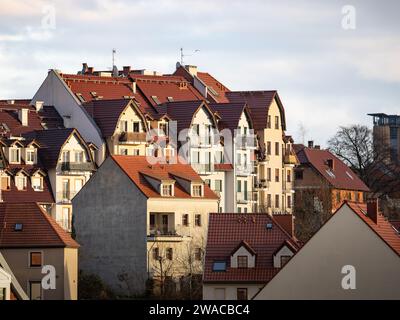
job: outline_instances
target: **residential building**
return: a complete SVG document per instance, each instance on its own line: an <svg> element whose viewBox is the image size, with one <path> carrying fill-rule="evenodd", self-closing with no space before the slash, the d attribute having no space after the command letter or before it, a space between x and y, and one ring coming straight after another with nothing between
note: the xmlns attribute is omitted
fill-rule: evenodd
<svg viewBox="0 0 400 320"><path fill-rule="evenodd" d="M297 161L292 149L292 140L285 137L286 124L284 107L276 91L230 91L224 93L230 102L245 102L249 107L253 121L253 127L258 137L259 145L257 152L257 175L255 184L258 190L258 203L259 211L273 213L292 213L294 192L291 181L293 181L293 168Z"/></svg>
<svg viewBox="0 0 400 320"><path fill-rule="evenodd" d="M68 232L72 232L72 222L73 212L71 200L87 182L96 168L96 165L93 158L94 150L89 147L76 129L67 128L63 129L58 129L38 130L25 135L28 137L32 137L42 146L39 150L38 156L48 175L55 201L55 205L51 209L51 216Z"/></svg>
<svg viewBox="0 0 400 320"><path fill-rule="evenodd" d="M400 275L398 271L400 267L400 235L379 212L377 201L372 200L366 204L346 201L317 232L264 287L253 299L258 300L294 299L309 300L373 300L400 300Z"/></svg>
<svg viewBox="0 0 400 320"><path fill-rule="evenodd" d="M132 295L144 292L146 280L151 279L162 287L168 279L168 287L179 289L179 279L190 273L199 275L202 273L202 264L209 213L218 210L218 198L190 165L181 163L167 164L150 164L145 156L109 156L85 186L72 201L74 207L76 238L82 245L80 253L80 267L85 273L97 275L118 294ZM192 262L188 272L188 261Z"/></svg>
<svg viewBox="0 0 400 320"><path fill-rule="evenodd" d="M0 220L3 227L0 232L0 251L7 264L7 269L12 271L18 282L31 300L77 300L78 266L78 244L36 203L10 203L2 202L0 206ZM55 268L55 289L43 289L41 282L43 277L42 266L50 265Z"/></svg>
<svg viewBox="0 0 400 320"><path fill-rule="evenodd" d="M0 250L0 274L3 273L0 276L0 300L27 300L29 299L26 293L21 286L17 279L13 273L4 257Z"/></svg>
<svg viewBox="0 0 400 320"><path fill-rule="evenodd" d="M298 250L298 243L293 237L293 218L291 214L272 216L262 213L249 213L245 214L229 213L210 214L203 281L203 300L244 300L251 299L290 259Z"/></svg>
<svg viewBox="0 0 400 320"><path fill-rule="evenodd" d="M373 116L373 137L375 156L379 161L382 161L387 164L393 163L398 165L400 162L400 115L389 115L382 113L372 113L367 115Z"/></svg>
<svg viewBox="0 0 400 320"><path fill-rule="evenodd" d="M10 300L11 284L11 275L7 273L4 269L0 267L0 301L6 300Z"/></svg>

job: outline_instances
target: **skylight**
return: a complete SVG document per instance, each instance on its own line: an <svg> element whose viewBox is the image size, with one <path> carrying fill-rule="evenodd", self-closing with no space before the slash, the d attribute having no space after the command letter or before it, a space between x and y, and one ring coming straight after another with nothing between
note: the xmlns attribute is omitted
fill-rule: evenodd
<svg viewBox="0 0 400 320"><path fill-rule="evenodd" d="M226 261L217 261L213 262L213 271L218 272L226 271Z"/></svg>
<svg viewBox="0 0 400 320"><path fill-rule="evenodd" d="M265 227L267 227L265 228L269 230L273 228L273 224L271 223L267 223Z"/></svg>
<svg viewBox="0 0 400 320"><path fill-rule="evenodd" d="M169 96L167 98L169 102L173 102L174 101L173 97Z"/></svg>
<svg viewBox="0 0 400 320"><path fill-rule="evenodd" d="M326 170L327 174L332 178L336 178L335 174L330 170Z"/></svg>
<svg viewBox="0 0 400 320"><path fill-rule="evenodd" d="M151 97L153 100L157 105L161 104L161 103L157 96L151 96Z"/></svg>
<svg viewBox="0 0 400 320"><path fill-rule="evenodd" d="M353 180L354 180L353 176L347 171L346 172L347 176Z"/></svg>
<svg viewBox="0 0 400 320"><path fill-rule="evenodd" d="M16 223L14 227L14 231L22 231L23 229L23 224L21 223Z"/></svg>

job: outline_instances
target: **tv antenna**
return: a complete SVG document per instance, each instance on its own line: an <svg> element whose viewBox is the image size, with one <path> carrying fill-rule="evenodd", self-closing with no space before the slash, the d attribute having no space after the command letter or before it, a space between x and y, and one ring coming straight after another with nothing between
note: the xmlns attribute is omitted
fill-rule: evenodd
<svg viewBox="0 0 400 320"><path fill-rule="evenodd" d="M180 57L181 55L180 63L183 67L184 63L184 57L189 56L191 56L200 51L199 49L194 50L192 54L184 54L183 49L184 48L180 48Z"/></svg>
<svg viewBox="0 0 400 320"><path fill-rule="evenodd" d="M115 58L116 50L114 47L112 50L112 69L114 67L115 63Z"/></svg>

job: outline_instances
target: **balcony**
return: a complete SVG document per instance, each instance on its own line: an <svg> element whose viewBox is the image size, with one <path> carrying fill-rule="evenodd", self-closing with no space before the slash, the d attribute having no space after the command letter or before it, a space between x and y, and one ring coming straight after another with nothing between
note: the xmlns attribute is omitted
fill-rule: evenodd
<svg viewBox="0 0 400 320"><path fill-rule="evenodd" d="M63 163L59 164L57 169L63 171L64 173L71 172L95 171L95 167L93 163L91 162L61 162Z"/></svg>
<svg viewBox="0 0 400 320"><path fill-rule="evenodd" d="M69 190L63 190L65 191L57 192L56 194L58 202L65 203L71 203L71 201L73 198L79 191Z"/></svg>
<svg viewBox="0 0 400 320"><path fill-rule="evenodd" d="M119 137L119 141L121 142L135 144L146 143L146 132L122 132Z"/></svg>
<svg viewBox="0 0 400 320"><path fill-rule="evenodd" d="M254 188L257 189L265 189L269 188L269 181L268 181L265 179L256 179L254 184Z"/></svg>
<svg viewBox="0 0 400 320"><path fill-rule="evenodd" d="M209 174L214 172L214 165L209 163L208 164L192 163L191 164L192 167L197 173L202 174Z"/></svg>
<svg viewBox="0 0 400 320"><path fill-rule="evenodd" d="M213 144L213 136L209 135L203 136L196 136L196 135L190 137L190 144L192 147L207 148L211 147Z"/></svg>
<svg viewBox="0 0 400 320"><path fill-rule="evenodd" d="M252 201L252 192L247 192L243 191L241 192L237 192L237 198L236 196L237 203L247 203L251 201Z"/></svg>
<svg viewBox="0 0 400 320"><path fill-rule="evenodd" d="M236 174L240 176L248 176L254 174L254 167L250 165L237 165L236 168Z"/></svg>
<svg viewBox="0 0 400 320"><path fill-rule="evenodd" d="M291 154L286 154L284 157L283 162L284 160L284 164L296 165L297 163L297 159L295 155Z"/></svg>
<svg viewBox="0 0 400 320"><path fill-rule="evenodd" d="M238 135L236 138L236 140L237 148L240 149L244 150L249 149L256 149L257 145L257 140L255 136L253 135Z"/></svg>

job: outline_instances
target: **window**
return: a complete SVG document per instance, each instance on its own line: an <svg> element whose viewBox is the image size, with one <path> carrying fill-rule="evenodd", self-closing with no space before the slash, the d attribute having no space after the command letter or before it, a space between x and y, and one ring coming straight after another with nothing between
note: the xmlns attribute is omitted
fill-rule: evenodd
<svg viewBox="0 0 400 320"><path fill-rule="evenodd" d="M0 288L0 301L2 301L6 300L6 288Z"/></svg>
<svg viewBox="0 0 400 320"><path fill-rule="evenodd" d="M192 128L193 132L194 135L195 133L198 137L200 133L200 128L199 124L194 124Z"/></svg>
<svg viewBox="0 0 400 320"><path fill-rule="evenodd" d="M166 253L166 258L169 260L173 260L173 249L171 248L167 248Z"/></svg>
<svg viewBox="0 0 400 320"><path fill-rule="evenodd" d="M64 229L69 231L70 229L71 231L71 219L70 208L68 207L63 207L62 210L62 221L60 221L60 223L63 228Z"/></svg>
<svg viewBox="0 0 400 320"><path fill-rule="evenodd" d="M27 150L26 153L26 162L29 163L34 163L36 162L35 157L35 151L33 150Z"/></svg>
<svg viewBox="0 0 400 320"><path fill-rule="evenodd" d="M271 127L271 117L272 116L268 115L267 122L267 128L270 129Z"/></svg>
<svg viewBox="0 0 400 320"><path fill-rule="evenodd" d="M275 182L279 182L280 175L279 172L279 168L276 168L275 171Z"/></svg>
<svg viewBox="0 0 400 320"><path fill-rule="evenodd" d="M18 190L26 190L27 183L27 179L26 177L22 175L19 175L15 177L15 183Z"/></svg>
<svg viewBox="0 0 400 320"><path fill-rule="evenodd" d="M281 267L282 267L290 260L291 256L281 256Z"/></svg>
<svg viewBox="0 0 400 320"><path fill-rule="evenodd" d="M240 212L241 214L242 209L243 208L239 207L237 209L239 214Z"/></svg>
<svg viewBox="0 0 400 320"><path fill-rule="evenodd" d="M14 226L14 231L22 231L23 229L23 224L21 223L16 223Z"/></svg>
<svg viewBox="0 0 400 320"><path fill-rule="evenodd" d="M182 225L184 226L188 226L189 224L189 215L187 214L183 214L182 217Z"/></svg>
<svg viewBox="0 0 400 320"><path fill-rule="evenodd" d="M225 300L225 288L215 288L214 290L214 294L215 300Z"/></svg>
<svg viewBox="0 0 400 320"><path fill-rule="evenodd" d="M291 170L287 170L287 182L291 182Z"/></svg>
<svg viewBox="0 0 400 320"><path fill-rule="evenodd" d="M205 179L205 184L210 187L211 187L211 180L209 179Z"/></svg>
<svg viewBox="0 0 400 320"><path fill-rule="evenodd" d="M75 182L75 191L76 193L80 191L83 185L83 180L81 179L76 179Z"/></svg>
<svg viewBox="0 0 400 320"><path fill-rule="evenodd" d="M275 142L275 155L279 156L280 145L279 142Z"/></svg>
<svg viewBox="0 0 400 320"><path fill-rule="evenodd" d="M271 168L267 168L267 181L271 181Z"/></svg>
<svg viewBox="0 0 400 320"><path fill-rule="evenodd" d="M272 207L272 203L271 194L268 194L267 197L267 207L270 208Z"/></svg>
<svg viewBox="0 0 400 320"><path fill-rule="evenodd" d="M16 148L12 148L11 150L10 148L10 162L15 163L19 163L20 161L20 149Z"/></svg>
<svg viewBox="0 0 400 320"><path fill-rule="evenodd" d="M134 149L133 151L133 155L138 156L140 152L140 150L138 149Z"/></svg>
<svg viewBox="0 0 400 320"><path fill-rule="evenodd" d="M140 132L140 122L136 122L138 121L134 122L133 123L133 132L137 132L136 133Z"/></svg>
<svg viewBox="0 0 400 320"><path fill-rule="evenodd" d="M42 252L30 252L29 261L29 266L32 267L41 267L42 265Z"/></svg>
<svg viewBox="0 0 400 320"><path fill-rule="evenodd" d="M153 95L155 96L151 96L151 97L155 103L155 104L159 105L161 103L157 96Z"/></svg>
<svg viewBox="0 0 400 320"><path fill-rule="evenodd" d="M237 288L237 300L248 300L248 295L247 288Z"/></svg>
<svg viewBox="0 0 400 320"><path fill-rule="evenodd" d="M201 224L201 216L200 214L196 214L195 217L195 226L199 226L200 228Z"/></svg>
<svg viewBox="0 0 400 320"><path fill-rule="evenodd" d="M120 155L128 155L128 149L125 148L121 148L120 151Z"/></svg>
<svg viewBox="0 0 400 320"><path fill-rule="evenodd" d="M275 195L275 208L279 208L279 195L277 195L279 194Z"/></svg>
<svg viewBox="0 0 400 320"><path fill-rule="evenodd" d="M271 143L269 140L267 143L267 155L271 155Z"/></svg>
<svg viewBox="0 0 400 320"><path fill-rule="evenodd" d="M215 152L215 163L224 163L224 160L223 151L219 151Z"/></svg>
<svg viewBox="0 0 400 320"><path fill-rule="evenodd" d="M214 262L213 263L213 269L211 269L215 272L219 272L226 271L226 262L224 261L216 261Z"/></svg>
<svg viewBox="0 0 400 320"><path fill-rule="evenodd" d="M69 181L68 179L64 179L62 182L62 198L65 199L69 199L70 193Z"/></svg>
<svg viewBox="0 0 400 320"><path fill-rule="evenodd" d="M195 164L199 164L200 162L200 152L198 151L194 151L192 154L192 163Z"/></svg>
<svg viewBox="0 0 400 320"><path fill-rule="evenodd" d="M290 208L292 207L292 201L291 198L292 200L291 196L287 196L287 207Z"/></svg>
<svg viewBox="0 0 400 320"><path fill-rule="evenodd" d="M246 256L238 256L237 259L237 267L240 268L248 268L248 257Z"/></svg>
<svg viewBox="0 0 400 320"><path fill-rule="evenodd" d="M195 260L200 261L202 260L202 248L195 248L195 254L194 252Z"/></svg>
<svg viewBox="0 0 400 320"><path fill-rule="evenodd" d="M43 178L40 176L35 176L37 177L32 177L32 188L36 191L43 191Z"/></svg>
<svg viewBox="0 0 400 320"><path fill-rule="evenodd" d="M158 260L159 258L159 248L153 248L152 252L152 256L154 260Z"/></svg>
<svg viewBox="0 0 400 320"><path fill-rule="evenodd" d="M121 120L120 123L120 130L123 132L127 132L128 130L128 122L125 120Z"/></svg>
<svg viewBox="0 0 400 320"><path fill-rule="evenodd" d="M63 151L62 154L62 162L67 163L70 161L70 152L68 151Z"/></svg>
<svg viewBox="0 0 400 320"><path fill-rule="evenodd" d="M303 178L303 170L295 170L295 179L298 180L302 180Z"/></svg>
<svg viewBox="0 0 400 320"><path fill-rule="evenodd" d="M215 191L222 192L222 180L215 180Z"/></svg>
<svg viewBox="0 0 400 320"><path fill-rule="evenodd" d="M42 292L41 281L32 281L30 282L29 283L29 294L30 300L42 300Z"/></svg>
<svg viewBox="0 0 400 320"><path fill-rule="evenodd" d="M275 116L275 129L279 129L279 116Z"/></svg>
<svg viewBox="0 0 400 320"><path fill-rule="evenodd" d="M82 163L83 161L83 151L75 151L75 162L78 163Z"/></svg>
<svg viewBox="0 0 400 320"><path fill-rule="evenodd" d="M172 196L172 185L170 184L163 184L162 187L162 196Z"/></svg>
<svg viewBox="0 0 400 320"><path fill-rule="evenodd" d="M202 195L202 186L200 185L194 185L193 188L193 192L192 196L195 197L201 197Z"/></svg>
<svg viewBox="0 0 400 320"><path fill-rule="evenodd" d="M159 130L159 134L162 135L167 135L168 133L168 128L167 123L160 123L158 124Z"/></svg>

